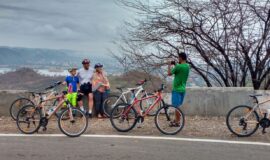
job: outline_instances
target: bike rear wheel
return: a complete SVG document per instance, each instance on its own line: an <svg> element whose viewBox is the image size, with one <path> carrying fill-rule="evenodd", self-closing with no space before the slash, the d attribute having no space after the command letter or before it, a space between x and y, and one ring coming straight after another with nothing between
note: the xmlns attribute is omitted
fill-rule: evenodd
<svg viewBox="0 0 270 160"><path fill-rule="evenodd" d="M16 121L18 113L21 108L26 105L34 105L34 101L33 103L30 99L26 98L19 98L14 101L13 102L10 107L9 111L10 113L10 115L14 121L15 119Z"/></svg>
<svg viewBox="0 0 270 160"><path fill-rule="evenodd" d="M178 108L176 108L170 105L166 105L158 110L155 117L155 122L156 126L161 133L168 135L174 135L180 132L183 128L185 124L185 117L182 111Z"/></svg>
<svg viewBox="0 0 270 160"><path fill-rule="evenodd" d="M27 134L32 134L38 131L40 127L40 123L42 116L41 110L36 108L36 106L32 105L25 105L18 113L16 123L18 128L22 133Z"/></svg>
<svg viewBox="0 0 270 160"><path fill-rule="evenodd" d="M104 114L108 117L110 117L110 115L114 107L119 104L124 103L125 103L123 99L116 95L111 95L107 98L106 99L103 104L103 108Z"/></svg>
<svg viewBox="0 0 270 160"><path fill-rule="evenodd" d="M119 104L113 108L113 109L110 116L110 121L112 125L117 131L122 132L127 132L133 129L135 126L137 122L137 113L133 106L128 105L130 104L125 104Z"/></svg>
<svg viewBox="0 0 270 160"><path fill-rule="evenodd" d="M80 109L71 107L73 108L68 108L63 111L58 119L58 125L61 131L61 132L70 137L78 137L84 133L88 127L88 120L85 114Z"/></svg>
<svg viewBox="0 0 270 160"><path fill-rule="evenodd" d="M229 111L227 116L226 119L226 123L228 128L230 132L240 137L246 137L250 136L256 132L258 130L259 126L259 117L257 113L257 112L252 110L252 107L241 105L242 106L237 106L233 108Z"/></svg>

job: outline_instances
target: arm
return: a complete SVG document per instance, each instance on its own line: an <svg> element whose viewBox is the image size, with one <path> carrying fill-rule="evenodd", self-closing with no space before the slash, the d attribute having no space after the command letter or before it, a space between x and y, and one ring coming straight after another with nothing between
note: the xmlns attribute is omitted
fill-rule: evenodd
<svg viewBox="0 0 270 160"><path fill-rule="evenodd" d="M62 82L62 85L67 85L68 81L68 76L67 78L66 76L65 81Z"/></svg>
<svg viewBox="0 0 270 160"><path fill-rule="evenodd" d="M168 76L172 76L171 67L172 66L170 62L168 65Z"/></svg>
<svg viewBox="0 0 270 160"><path fill-rule="evenodd" d="M109 81L106 74L104 72L102 75L104 79L104 84L102 84L106 87L110 87Z"/></svg>
<svg viewBox="0 0 270 160"><path fill-rule="evenodd" d="M78 76L77 83L77 91L80 92L80 83L79 78Z"/></svg>

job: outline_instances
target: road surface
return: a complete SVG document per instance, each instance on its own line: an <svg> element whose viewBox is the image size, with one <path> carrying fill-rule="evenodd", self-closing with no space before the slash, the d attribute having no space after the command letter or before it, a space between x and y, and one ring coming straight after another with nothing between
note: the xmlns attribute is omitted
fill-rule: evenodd
<svg viewBox="0 0 270 160"><path fill-rule="evenodd" d="M243 160L266 159L270 159L270 144L266 145L254 144L245 144L216 142L200 141L191 141L168 139L157 139L140 138L132 137L134 138L116 137L89 137L71 138L60 136L24 137L26 136L0 136L0 159L3 160L197 160Z"/></svg>

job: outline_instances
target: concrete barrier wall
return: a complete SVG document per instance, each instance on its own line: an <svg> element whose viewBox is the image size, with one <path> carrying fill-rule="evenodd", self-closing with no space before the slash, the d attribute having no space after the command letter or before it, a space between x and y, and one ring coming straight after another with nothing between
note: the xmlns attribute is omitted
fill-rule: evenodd
<svg viewBox="0 0 270 160"><path fill-rule="evenodd" d="M185 114L189 115L212 116L223 116L227 114L227 113L232 107L243 104L246 105L252 105L252 99L249 98L249 94L260 93L264 94L264 96L260 98L260 101L266 99L270 99L270 91L258 91L254 92L253 88L224 88L214 87L212 88L188 88L187 91L183 107ZM0 116L5 116L9 115L9 108L13 100L21 96L28 96L24 91L0 91ZM164 98L166 103L170 104L171 100L171 94L165 94ZM265 107L270 107L270 102L264 106Z"/></svg>
<svg viewBox="0 0 270 160"><path fill-rule="evenodd" d="M183 107L183 111L188 115L212 116L225 116L232 107L239 105L246 105L253 106L252 101L253 101L249 96L249 94L260 93L260 94L264 94L264 96L259 98L260 102L264 99L270 99L269 94L270 96L270 91L254 91L253 88L237 88L233 87L229 88L211 87L213 88L188 88L187 90L185 99ZM170 103L171 99L171 97L169 93L165 98L167 103ZM267 104L270 108L270 103Z"/></svg>

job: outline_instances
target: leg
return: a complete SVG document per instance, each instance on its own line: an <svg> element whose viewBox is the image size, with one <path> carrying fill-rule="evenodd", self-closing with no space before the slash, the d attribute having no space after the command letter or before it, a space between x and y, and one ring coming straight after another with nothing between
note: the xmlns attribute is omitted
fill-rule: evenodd
<svg viewBox="0 0 270 160"><path fill-rule="evenodd" d="M100 111L102 116L104 117L104 115L103 104L105 100L107 97L107 93L105 92L100 94L102 94L102 97L100 105Z"/></svg>
<svg viewBox="0 0 270 160"><path fill-rule="evenodd" d="M72 93L71 96L71 105L74 107L78 106L77 105L77 93Z"/></svg>
<svg viewBox="0 0 270 160"><path fill-rule="evenodd" d="M182 103L183 104L185 93L179 93L179 98L178 96L179 100L179 104L178 107L181 107ZM179 112L175 112L175 119L176 123L180 124L178 123L180 123L181 116Z"/></svg>
<svg viewBox="0 0 270 160"><path fill-rule="evenodd" d="M89 110L89 114L92 114L93 106L94 101L93 94L94 93L89 93L88 96L88 104Z"/></svg>
<svg viewBox="0 0 270 160"><path fill-rule="evenodd" d="M99 117L101 112L100 109L100 105L102 98L102 96L100 92L99 91L95 91L94 94L95 109L97 117L98 115Z"/></svg>
<svg viewBox="0 0 270 160"><path fill-rule="evenodd" d="M83 99L82 101L83 96L82 93L78 93L77 96L77 101L78 105L83 112L85 112L85 109L83 105Z"/></svg>

